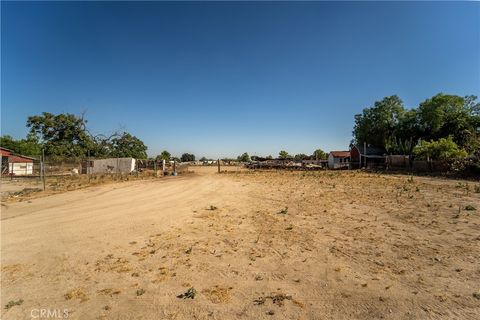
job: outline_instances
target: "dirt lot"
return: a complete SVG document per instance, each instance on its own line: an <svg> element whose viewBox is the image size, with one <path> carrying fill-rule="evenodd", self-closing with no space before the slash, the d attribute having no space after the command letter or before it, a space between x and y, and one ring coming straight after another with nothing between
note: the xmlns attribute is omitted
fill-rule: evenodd
<svg viewBox="0 0 480 320"><path fill-rule="evenodd" d="M2 203L1 237L2 261L2 319L21 319L40 318L42 309L70 319L433 319L479 319L480 314L480 195L472 182L401 176L378 175L359 172L257 172L246 171L216 174L214 168L197 168L195 174L151 180L106 184L20 202Z"/></svg>

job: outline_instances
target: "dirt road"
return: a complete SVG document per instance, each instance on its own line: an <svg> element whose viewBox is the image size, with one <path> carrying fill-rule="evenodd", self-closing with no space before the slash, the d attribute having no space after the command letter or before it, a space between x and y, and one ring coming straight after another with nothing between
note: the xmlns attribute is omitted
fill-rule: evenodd
<svg viewBox="0 0 480 320"><path fill-rule="evenodd" d="M41 318L42 309L59 318L80 319L230 319L236 318L285 319L398 319L443 318L474 319L480 317L480 231L479 210L464 210L468 205L480 210L480 195L464 182L376 175L361 173L305 173L271 172L214 174L212 170L203 171L199 169L196 174L145 181L136 181L98 186L18 203L2 204L1 236L2 244L2 306L12 301L19 304L2 309L2 319L22 319Z"/></svg>

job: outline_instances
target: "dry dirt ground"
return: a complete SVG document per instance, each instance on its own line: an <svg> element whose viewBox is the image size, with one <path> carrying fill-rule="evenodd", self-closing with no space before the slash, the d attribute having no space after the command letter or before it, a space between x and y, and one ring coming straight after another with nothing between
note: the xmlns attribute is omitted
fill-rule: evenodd
<svg viewBox="0 0 480 320"><path fill-rule="evenodd" d="M47 315L73 319L480 319L480 195L472 182L401 176L378 175L360 172L259 172L247 171L216 174L214 168L197 168L195 174L151 180L108 184L12 203L2 203L1 238L1 278L2 319L37 319Z"/></svg>

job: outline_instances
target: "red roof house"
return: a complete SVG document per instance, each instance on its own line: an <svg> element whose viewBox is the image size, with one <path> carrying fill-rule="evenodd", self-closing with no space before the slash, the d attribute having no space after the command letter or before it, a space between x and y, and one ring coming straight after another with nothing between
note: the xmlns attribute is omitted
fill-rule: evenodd
<svg viewBox="0 0 480 320"><path fill-rule="evenodd" d="M11 150L0 146L0 153L2 161L1 164L1 174L20 175L28 175L33 174L33 162L34 158L16 154Z"/></svg>
<svg viewBox="0 0 480 320"><path fill-rule="evenodd" d="M347 168L349 167L350 157L351 156L350 151L331 151L328 156L328 167L331 169L336 169Z"/></svg>

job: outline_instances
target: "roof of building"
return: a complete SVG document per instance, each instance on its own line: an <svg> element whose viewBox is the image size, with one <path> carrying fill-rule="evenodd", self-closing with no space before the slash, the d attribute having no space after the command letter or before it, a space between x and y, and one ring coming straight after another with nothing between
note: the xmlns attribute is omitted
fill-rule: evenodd
<svg viewBox="0 0 480 320"><path fill-rule="evenodd" d="M36 159L35 158L21 155L15 153L11 150L3 147L0 147L0 154L9 158L9 162L33 162L31 161Z"/></svg>
<svg viewBox="0 0 480 320"><path fill-rule="evenodd" d="M383 156L386 154L386 150L382 147L378 147L367 145L366 150L367 157L368 156ZM364 146L362 145L352 145L351 148L355 147L356 148L357 148L361 155L364 155Z"/></svg>
<svg viewBox="0 0 480 320"><path fill-rule="evenodd" d="M13 151L9 149L2 147L0 147L0 154L5 155L11 155L9 154L13 153Z"/></svg>
<svg viewBox="0 0 480 320"><path fill-rule="evenodd" d="M339 158L343 158L350 157L350 151L331 151L330 154L334 157Z"/></svg>
<svg viewBox="0 0 480 320"><path fill-rule="evenodd" d="M18 155L12 155L8 157L8 162L11 163L29 163L33 162L34 158L27 157Z"/></svg>

